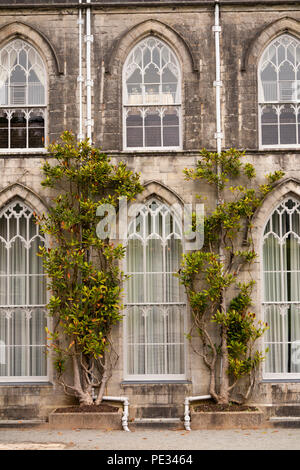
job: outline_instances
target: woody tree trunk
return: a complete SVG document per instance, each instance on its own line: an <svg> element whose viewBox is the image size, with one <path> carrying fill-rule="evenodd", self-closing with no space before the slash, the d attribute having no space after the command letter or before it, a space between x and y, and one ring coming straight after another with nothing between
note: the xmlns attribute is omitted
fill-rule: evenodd
<svg viewBox="0 0 300 470"><path fill-rule="evenodd" d="M242 162L245 154L234 149L219 153L208 152L204 149L201 153L196 169L188 169L184 171L187 180L199 180L204 181L215 188L218 203L215 209L206 215L204 222L204 244L201 250L185 254L178 276L185 287L193 315L193 329L198 332L202 344L198 347L193 346L194 350L204 361L210 372L210 380L209 393L217 403L228 404L231 399L236 385L242 377L252 378L250 388L244 396L249 399L254 383L255 370L264 357L263 352L254 349L254 343L265 331L267 325L255 321L255 316L251 311L251 294L254 283L252 280L241 282L239 276L241 271L245 274L256 257L251 236L252 220L254 213L268 193L273 190L274 185L284 174L279 171L266 175L266 184L255 184L255 169L252 164ZM212 322L215 326L214 340L208 332ZM220 370L220 385L217 381L218 370ZM246 178L247 185L238 184ZM197 231L197 224L192 227ZM246 232L248 239L243 239Z"/></svg>

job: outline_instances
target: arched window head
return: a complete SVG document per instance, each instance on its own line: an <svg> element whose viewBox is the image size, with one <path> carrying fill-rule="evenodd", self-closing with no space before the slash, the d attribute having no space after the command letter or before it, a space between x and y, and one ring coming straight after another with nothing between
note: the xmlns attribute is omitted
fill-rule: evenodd
<svg viewBox="0 0 300 470"><path fill-rule="evenodd" d="M46 96L46 70L42 59L39 53L28 43L20 39L15 39L2 48L0 52L0 148L5 149L43 148L45 144Z"/></svg>
<svg viewBox="0 0 300 470"><path fill-rule="evenodd" d="M179 149L181 145L180 125L181 119L181 86L180 67L176 56L169 46L158 38L150 36L138 43L130 53L125 63L123 71L124 141L124 149L167 149L172 148Z"/></svg>
<svg viewBox="0 0 300 470"><path fill-rule="evenodd" d="M259 66L259 105L261 136L261 146L270 147L294 147L300 145L300 41L288 34L284 34L273 41L266 49L261 58Z"/></svg>
<svg viewBox="0 0 300 470"><path fill-rule="evenodd" d="M264 319L270 327L264 334L265 344L269 351L266 356L265 367L266 378L285 378L300 377L300 202L290 196L282 202L272 213L265 227L263 238L263 297Z"/></svg>

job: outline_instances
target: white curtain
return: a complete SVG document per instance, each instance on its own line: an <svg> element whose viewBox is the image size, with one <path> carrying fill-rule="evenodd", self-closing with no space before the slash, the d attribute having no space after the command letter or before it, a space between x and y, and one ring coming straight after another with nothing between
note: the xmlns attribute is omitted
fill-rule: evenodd
<svg viewBox="0 0 300 470"><path fill-rule="evenodd" d="M38 235L38 228L34 222L32 214L20 203L10 205L9 211L17 211L11 218L1 217L0 222L0 236L5 239L7 243L2 242L0 246L0 280L1 294L0 317L0 344L2 344L2 361L0 361L0 375L10 377L46 376L45 335L46 320L44 306L46 302L45 293L45 278L41 259L37 256L38 246L43 244L44 240ZM28 214L17 217L22 210Z"/></svg>
<svg viewBox="0 0 300 470"><path fill-rule="evenodd" d="M300 246L298 237L300 222L299 212L288 213L284 208L291 208L291 201L287 201L286 205L281 206L281 210L274 213L265 231L270 233L265 238L263 249L264 284L265 320L270 327L265 334L266 344L269 348L265 365L267 373L300 373L300 323Z"/></svg>
<svg viewBox="0 0 300 470"><path fill-rule="evenodd" d="M130 276L127 287L126 331L127 351L127 367L129 375L184 375L184 305L173 305L184 301L180 289L178 279L174 277L174 273L178 270L182 251L180 239L172 235L173 225L165 222L169 219L158 210L150 212L144 216L143 221L140 225L143 229L139 234L135 233L137 224L132 223L134 227L127 244L127 271Z"/></svg>
<svg viewBox="0 0 300 470"><path fill-rule="evenodd" d="M6 83L8 77L10 73L9 68L9 57L8 53L2 53L1 59L0 70L0 104L3 105L8 104L8 91Z"/></svg>

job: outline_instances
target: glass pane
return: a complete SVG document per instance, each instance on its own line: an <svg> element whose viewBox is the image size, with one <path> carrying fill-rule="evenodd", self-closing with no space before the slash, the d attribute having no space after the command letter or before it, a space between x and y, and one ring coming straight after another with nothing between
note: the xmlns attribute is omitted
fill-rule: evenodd
<svg viewBox="0 0 300 470"><path fill-rule="evenodd" d="M286 105L280 110L280 144L294 144L297 142L296 131L296 117L295 110L292 106Z"/></svg>
<svg viewBox="0 0 300 470"><path fill-rule="evenodd" d="M4 110L0 110L0 148L7 148L9 147L8 138L8 120L6 112Z"/></svg>
<svg viewBox="0 0 300 470"><path fill-rule="evenodd" d="M126 281L127 298L127 302L132 303L142 303L146 301L146 295L144 287L144 275L142 274L134 274L136 275L131 274L127 282Z"/></svg>
<svg viewBox="0 0 300 470"><path fill-rule="evenodd" d="M27 280L26 276L22 276L20 275L18 276L11 276L9 279L9 289L10 293L9 298L9 304L12 305L26 305L27 303L27 294L26 290Z"/></svg>
<svg viewBox="0 0 300 470"><path fill-rule="evenodd" d="M17 65L13 70L10 76L10 104L18 106L19 105L25 105L27 101L26 96L26 90L27 86L26 75L24 71L21 67Z"/></svg>
<svg viewBox="0 0 300 470"><path fill-rule="evenodd" d="M163 261L163 257L164 249L163 251L162 241L159 239L149 239L146 248L146 271L149 272L163 272L164 268Z"/></svg>
<svg viewBox="0 0 300 470"><path fill-rule="evenodd" d="M28 141L29 148L40 148L44 147L45 142L44 141L44 120L43 113L42 113L38 111L34 112L31 112L30 115L28 124L29 130L29 143Z"/></svg>
<svg viewBox="0 0 300 470"><path fill-rule="evenodd" d="M15 111L11 119L11 148L26 148L26 125L27 125L25 116L24 112L20 111Z"/></svg>
<svg viewBox="0 0 300 470"><path fill-rule="evenodd" d="M141 113L139 109L132 108L127 110L126 126L127 140L127 147L143 147L143 119Z"/></svg>
<svg viewBox="0 0 300 470"><path fill-rule="evenodd" d="M29 74L28 83L28 104L31 105L41 105L45 104L45 90L44 86L40 81L35 71L32 69ZM44 79L43 74L44 73L39 72L39 75ZM38 72L38 67L37 70Z"/></svg>
<svg viewBox="0 0 300 470"><path fill-rule="evenodd" d="M127 350L127 364L128 372L130 375L137 374L143 374L143 376L146 372L145 365L145 346L143 345L128 345Z"/></svg>
<svg viewBox="0 0 300 470"><path fill-rule="evenodd" d="M145 342L145 316L142 309L136 306L134 307L127 308L126 315L127 321L126 326L127 324L127 337L128 343L132 343L136 344Z"/></svg>
<svg viewBox="0 0 300 470"><path fill-rule="evenodd" d="M145 146L148 147L159 147L162 145L161 138L161 118L158 111L148 111L148 112L145 118Z"/></svg>
<svg viewBox="0 0 300 470"><path fill-rule="evenodd" d="M29 305L44 305L46 302L46 280L45 276L41 275L33 275L29 276Z"/></svg>
<svg viewBox="0 0 300 470"><path fill-rule="evenodd" d="M262 145L274 145L278 144L278 126L276 125L262 125Z"/></svg>
<svg viewBox="0 0 300 470"><path fill-rule="evenodd" d="M280 143L283 145L291 144L295 144L297 143L296 130L296 125L281 125L280 128Z"/></svg>
<svg viewBox="0 0 300 470"><path fill-rule="evenodd" d="M127 265L127 273L139 272L143 272L144 271L143 260L143 245L141 241L137 239L130 239L127 243L126 253Z"/></svg>

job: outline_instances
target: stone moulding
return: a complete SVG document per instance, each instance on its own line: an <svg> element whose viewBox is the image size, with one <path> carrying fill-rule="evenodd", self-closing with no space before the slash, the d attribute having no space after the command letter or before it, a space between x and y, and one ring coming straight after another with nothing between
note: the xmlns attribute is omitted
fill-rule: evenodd
<svg viewBox="0 0 300 470"><path fill-rule="evenodd" d="M213 412L199 412L191 411L191 430L220 429L233 429L237 428L248 429L260 427L266 427L267 425L263 411L260 410L256 411L234 411L236 412L229 411L223 412L219 411Z"/></svg>
<svg viewBox="0 0 300 470"><path fill-rule="evenodd" d="M92 412L84 413L85 412L80 413L76 412L56 413L55 410L49 414L49 427L53 429L72 429L76 428L85 429L114 430L122 430L122 410L120 409L116 412L110 412L90 413Z"/></svg>

